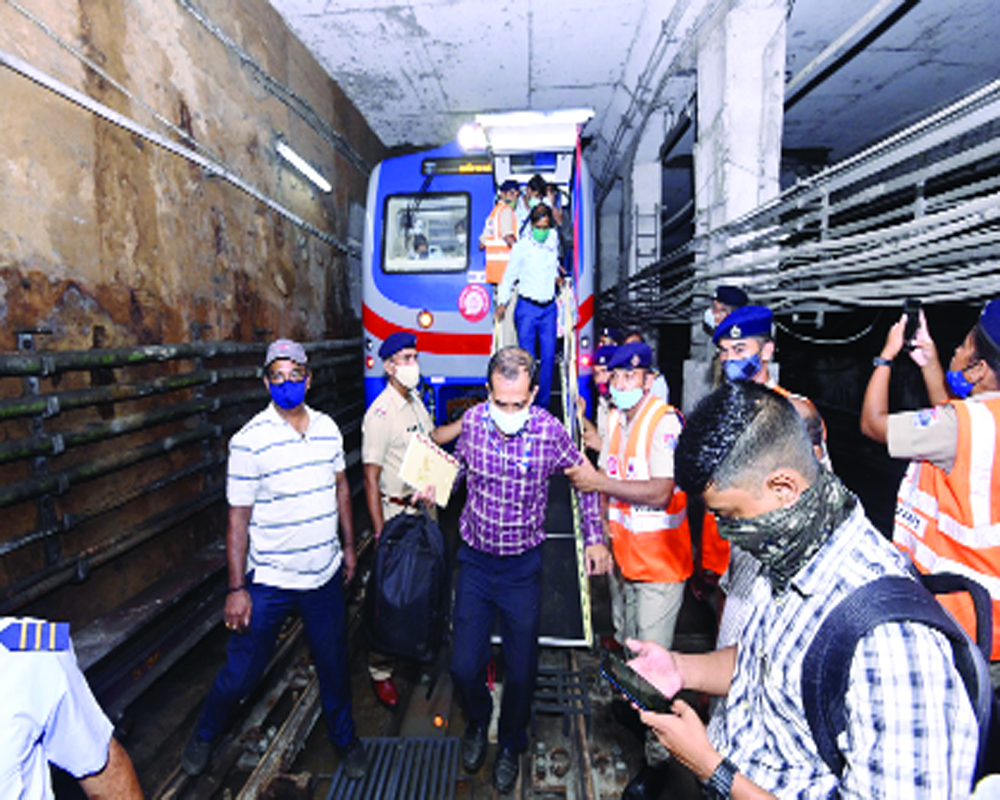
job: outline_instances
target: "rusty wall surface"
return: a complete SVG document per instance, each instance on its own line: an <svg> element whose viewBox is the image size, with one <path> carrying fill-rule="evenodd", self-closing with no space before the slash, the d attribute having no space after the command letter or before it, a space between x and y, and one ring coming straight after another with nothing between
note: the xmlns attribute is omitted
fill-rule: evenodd
<svg viewBox="0 0 1000 800"><path fill-rule="evenodd" d="M302 230L221 179L74 104L11 70L0 67L0 320L6 333L0 349L12 348L15 328L52 328L54 348L91 347L94 325L102 325L108 346L188 340L191 324L212 325L208 338L250 341L261 328L308 339L349 334L356 311L349 308L344 253ZM264 74L294 91L371 165L379 160L383 148L362 118L264 0L203 3L196 6L251 59L246 61L207 30L181 2L145 0L65 3L54 0L25 0L18 4L0 2L0 48L153 131L179 140L152 112L160 114L251 185L338 240L346 241L349 202L364 204L366 176L265 87ZM336 186L332 194L321 194L277 157L273 144L280 133ZM86 67L64 44L98 64L122 89Z"/></svg>
<svg viewBox="0 0 1000 800"><path fill-rule="evenodd" d="M0 67L0 352L15 350L17 331L44 330L35 345L41 350L81 350L190 342L196 334L206 341L252 341L284 334L307 341L358 336L360 309L351 308L347 270L358 261L195 163L111 122L5 65ZM193 147L337 243L348 242L349 208L364 205L368 172L385 150L358 112L264 0L108 0L102 1L0 0L0 50L160 136ZM124 602L224 534L225 508L221 502L94 569L20 604L10 592L103 546L152 517L188 503L224 475L196 475L148 495L143 487L204 457L200 448L191 445L102 479L86 482L53 500L57 515L100 512L90 523L0 557L0 587L10 610L86 624ZM12 419L0 422L0 446L29 435L87 429L190 399L190 392L169 397L103 404L38 420ZM191 364L164 364L135 369L100 369L44 378L36 390L44 394L116 384L189 370ZM185 421L63 453L45 465L54 472L107 457L186 430ZM36 499L6 508L0 545L44 527ZM279 134L323 173L335 188L324 195L278 158L274 146ZM30 478L30 459L0 466L0 488ZM347 141L339 151L303 119L303 109ZM0 403L25 391L20 378L0 380ZM196 18L197 11L232 42L228 45ZM259 406L239 412L247 419Z"/></svg>

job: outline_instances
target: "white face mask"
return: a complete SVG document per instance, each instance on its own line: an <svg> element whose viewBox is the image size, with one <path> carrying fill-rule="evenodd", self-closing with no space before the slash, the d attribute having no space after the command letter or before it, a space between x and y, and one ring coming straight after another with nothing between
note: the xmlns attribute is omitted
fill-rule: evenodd
<svg viewBox="0 0 1000 800"><path fill-rule="evenodd" d="M397 366L395 373L396 379L406 388L412 390L418 385L420 378L420 368L418 363L411 363Z"/></svg>
<svg viewBox="0 0 1000 800"><path fill-rule="evenodd" d="M530 409L530 405L516 412L505 412L496 407L491 401L489 404L489 413L491 418L498 429L505 435L512 436L520 432L525 426L528 420Z"/></svg>
<svg viewBox="0 0 1000 800"><path fill-rule="evenodd" d="M703 317L703 321L706 327L710 330L714 330L716 326L715 317L713 313L711 308L707 308L704 312Z"/></svg>

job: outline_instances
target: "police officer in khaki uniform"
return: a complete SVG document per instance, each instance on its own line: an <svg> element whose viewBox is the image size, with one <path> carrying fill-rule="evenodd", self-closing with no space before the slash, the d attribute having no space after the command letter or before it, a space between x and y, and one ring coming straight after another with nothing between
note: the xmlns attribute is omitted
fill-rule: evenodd
<svg viewBox="0 0 1000 800"><path fill-rule="evenodd" d="M362 427L362 453L366 499L376 540L380 536L385 523L400 513L418 513L418 506L411 501L412 492L400 477L399 472L411 436L418 432L428 435L438 444L444 444L456 438L461 430L461 419L435 429L428 412L416 390L420 380L420 374L415 334L408 332L395 332L385 339L379 350L387 377L387 386L366 411ZM392 662L379 654L369 653L369 670L376 696L383 705L393 709L398 704L398 693L392 679Z"/></svg>

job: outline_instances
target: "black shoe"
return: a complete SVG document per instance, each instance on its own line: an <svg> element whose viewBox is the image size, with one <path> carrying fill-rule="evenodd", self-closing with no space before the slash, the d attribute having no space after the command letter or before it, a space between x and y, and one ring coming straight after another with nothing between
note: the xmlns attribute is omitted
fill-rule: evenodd
<svg viewBox="0 0 1000 800"><path fill-rule="evenodd" d="M628 784L622 794L622 800L654 800L660 796L667 783L667 764L654 767L644 763L638 774Z"/></svg>
<svg viewBox="0 0 1000 800"><path fill-rule="evenodd" d="M461 744L461 750L462 764L465 771L469 773L475 773L481 768L486 756L487 746L487 730L485 724L469 722L464 732Z"/></svg>
<svg viewBox="0 0 1000 800"><path fill-rule="evenodd" d="M509 794L514 788L518 778L520 756L504 746L498 753L493 768L493 785L500 794Z"/></svg>
<svg viewBox="0 0 1000 800"><path fill-rule="evenodd" d="M351 780L359 780L366 775L368 768L368 760L366 751L360 739L356 737L350 741L346 747L342 748L340 753L342 766L346 777Z"/></svg>
<svg viewBox="0 0 1000 800"><path fill-rule="evenodd" d="M192 732L184 748L181 759L181 765L184 772L188 775L194 777L201 775L205 771L214 747L214 741L206 741L198 737L197 726Z"/></svg>

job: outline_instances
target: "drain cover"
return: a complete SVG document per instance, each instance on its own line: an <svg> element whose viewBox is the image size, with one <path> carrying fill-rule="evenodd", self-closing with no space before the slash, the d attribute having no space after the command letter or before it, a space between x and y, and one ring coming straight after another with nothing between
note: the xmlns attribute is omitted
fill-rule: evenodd
<svg viewBox="0 0 1000 800"><path fill-rule="evenodd" d="M459 757L459 739L453 738L372 738L363 740L368 755L369 769L364 779L355 781L347 778L340 766L335 773L327 800L424 800L452 800L455 795Z"/></svg>

